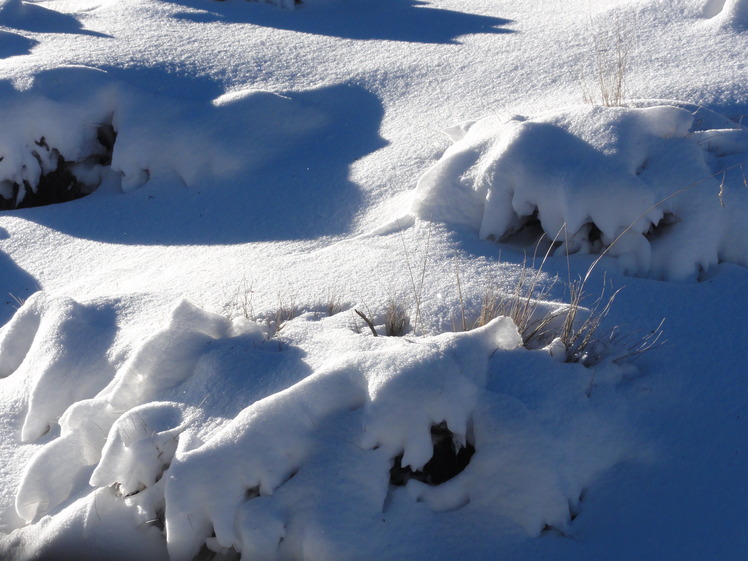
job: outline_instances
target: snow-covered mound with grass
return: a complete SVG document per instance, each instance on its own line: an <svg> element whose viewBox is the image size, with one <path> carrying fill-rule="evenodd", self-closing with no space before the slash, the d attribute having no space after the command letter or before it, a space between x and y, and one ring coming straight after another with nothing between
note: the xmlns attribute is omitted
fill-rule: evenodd
<svg viewBox="0 0 748 561"><path fill-rule="evenodd" d="M748 159L748 128L701 108L654 104L648 107L582 107L530 118L518 116L505 120L495 115L447 130L454 143L436 164L419 179L412 213L421 218L469 226L479 231L480 237L504 241L536 225L565 252L604 253L616 257L626 274L666 279L692 279L726 261L748 266L748 234L743 219L748 211L748 186L743 165Z"/></svg>
<svg viewBox="0 0 748 561"><path fill-rule="evenodd" d="M179 97L157 96L138 88L129 87L106 72L83 68L69 68L64 71L37 77L30 91L1 93L0 119L5 125L0 133L0 210L65 201L89 194L106 180L117 191L131 192L152 180L175 180L183 186L195 186L208 179L224 180L241 172L245 174L277 156L288 144L323 131L329 119L323 110L289 96L247 89L220 96L206 102L197 102ZM65 196L74 184L77 196ZM248 130L254 131L251 138L245 137ZM70 88L69 79L79 87ZM86 92L78 91L85 84Z"/></svg>
<svg viewBox="0 0 748 561"><path fill-rule="evenodd" d="M644 458L640 440L627 435L626 404L616 397L616 390L634 370L607 363L595 374L578 364L561 364L546 351L525 351L514 323L504 316L474 331L421 338L377 337L352 329L347 312L324 318L308 313L286 325L279 340L266 340L266 331L253 321L208 313L185 301L174 308L167 326L149 337L114 372L101 343L116 336L102 329L106 303L86 305L37 293L0 332L0 359L4 375L32 380L22 439L36 442L59 422L59 434L38 449L27 465L16 496L17 515L30 524L76 500L106 498L108 506L156 535L163 529L171 561L190 561L204 546L219 553L233 549L248 558L372 559L379 547L355 536L381 532L382 522L403 526L414 511L426 526L446 517L458 526L478 515L488 524L508 525L531 537L551 528L562 533L579 509L583 489L618 462ZM72 371L78 383L69 384Z"/></svg>

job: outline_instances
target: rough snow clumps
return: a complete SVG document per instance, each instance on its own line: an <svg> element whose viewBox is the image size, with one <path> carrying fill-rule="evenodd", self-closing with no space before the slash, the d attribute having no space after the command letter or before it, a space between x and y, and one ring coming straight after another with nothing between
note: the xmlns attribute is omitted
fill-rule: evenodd
<svg viewBox="0 0 748 561"><path fill-rule="evenodd" d="M665 105L634 108L589 106L531 118L517 117L506 120L493 116L447 130L454 142L437 163L420 178L411 212L419 218L472 227L485 239L505 240L538 224L549 239L556 240L562 251L601 253L616 257L626 274L664 279L690 279L724 261L748 265L748 231L743 227L748 210L748 195L742 163L748 163L748 129L714 113L701 109Z"/></svg>
<svg viewBox="0 0 748 561"><path fill-rule="evenodd" d="M116 336L109 303L84 304L38 294L29 300L0 332L0 361L3 377L28 377L30 397L24 439L37 441L49 427L59 423L59 437L51 433L26 465L16 494L16 511L39 545L55 539L43 521L63 516L77 505L93 504L90 515L103 525L107 520L95 516L97 501L118 514L111 520L131 519L140 532L165 544L172 561L189 561L205 546L223 554L232 549L251 559L353 559L345 551L382 546L368 538L373 532L395 543L414 518L431 535L447 516L458 526L480 518L488 524L509 524L522 533L537 535L547 527L566 528L579 505L581 491L602 472L624 459L635 459L638 443L628 436L615 388L624 372L612 364L597 370L595 399L589 399L590 372L579 364L560 364L546 351L525 351L512 320L501 317L474 331L410 339L366 336L350 329L346 313L322 319L307 313L284 326L282 344L269 340L260 325L243 318L229 320L183 301L176 306L166 326L139 343L117 368L109 360L106 343Z"/></svg>

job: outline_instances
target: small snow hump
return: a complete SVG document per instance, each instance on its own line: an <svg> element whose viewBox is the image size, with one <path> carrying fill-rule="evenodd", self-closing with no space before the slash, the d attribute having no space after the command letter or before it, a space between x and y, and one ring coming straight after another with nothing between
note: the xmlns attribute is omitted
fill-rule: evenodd
<svg viewBox="0 0 748 561"><path fill-rule="evenodd" d="M703 10L703 14L705 18L718 20L723 24L729 27L742 28L748 27L748 1L744 0L706 0Z"/></svg>
<svg viewBox="0 0 748 561"><path fill-rule="evenodd" d="M748 235L742 225L748 209L748 195L743 168L748 161L748 129L708 110L685 105L650 102L636 107L586 106L535 117L502 122L492 115L467 126L467 132L419 179L411 212L415 217L475 228L483 240L537 242L537 236L528 240L528 231L546 235L557 247L556 251L604 254L616 258L625 274L668 280L692 280L724 261L748 266Z"/></svg>

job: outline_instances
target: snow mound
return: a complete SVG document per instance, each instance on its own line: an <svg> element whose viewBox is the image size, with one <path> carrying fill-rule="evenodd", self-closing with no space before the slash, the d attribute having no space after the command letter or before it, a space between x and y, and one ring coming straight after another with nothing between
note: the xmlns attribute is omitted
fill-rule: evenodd
<svg viewBox="0 0 748 561"><path fill-rule="evenodd" d="M506 122L494 116L447 130L454 143L418 183L411 212L418 218L468 226L479 231L480 238L504 241L537 225L566 252L604 252L617 258L624 273L661 279L690 279L724 261L748 266L748 233L743 226L748 208L748 197L742 165L748 161L748 130L708 110L665 105L633 108L592 106L572 109L532 118L517 116Z"/></svg>
<svg viewBox="0 0 748 561"><path fill-rule="evenodd" d="M56 374L42 373L37 387L44 396L28 406L49 425L66 402L70 404L59 419L60 435L40 447L26 468L16 496L16 511L28 524L23 533L52 543L55 526L45 523L100 498L123 518L126 510L144 530L162 529L171 561L190 560L204 547L224 553L233 549L251 558L344 559L351 544L364 547L361 536L381 531L381 520L392 519L387 539L398 541L397 532L417 511L437 525L439 512L459 521L480 517L536 536L546 528L566 529L578 509L583 488L615 463L638 456L615 393L626 372L611 364L598 367L594 399L589 399L590 373L579 364L560 364L547 350L526 351L512 320L502 317L475 331L412 339L373 337L354 332L340 315L322 319L309 312L284 326L282 342L269 341L263 327L244 318L229 320L183 301L176 306L167 325L140 343L114 374L102 372L97 383L111 375L110 383L90 398L91 387L70 397L65 365L58 360ZM29 301L0 333L0 361L7 375L35 375L25 364L45 364L87 344L90 306L39 294Z"/></svg>
<svg viewBox="0 0 748 561"><path fill-rule="evenodd" d="M726 25L740 29L748 26L748 1L744 0L708 0L705 5L703 12L705 17L709 19L715 19Z"/></svg>
<svg viewBox="0 0 748 561"><path fill-rule="evenodd" d="M43 97L24 97L7 100L0 114L4 126L0 138L0 210L49 204L80 198L95 190L101 183L105 167L110 163L115 134L111 124L112 109L100 104L86 104L64 105Z"/></svg>
<svg viewBox="0 0 748 561"><path fill-rule="evenodd" d="M127 443L127 449L150 450L149 446L156 447L160 461L172 454L170 425L152 435L152 428L145 429L145 436L137 431L141 427L158 427L181 418L170 404L153 405L163 394L193 376L199 359L212 340L223 338L242 338L259 345L266 335L257 324L238 321L231 322L220 316L210 315L185 302L175 308L170 325L152 336L114 373L104 357L96 356L103 351L95 339L113 336L103 323L81 321L86 308L69 300L47 300L39 296L26 303L0 334L1 361L12 367L22 361L14 375L33 376L37 379L30 400L22 434L23 440L35 440L49 430L49 425L59 420L61 436L41 449L28 466L18 492L16 506L19 515L28 521L35 520L70 497L83 473L90 475L90 466L98 464L106 444L107 458L116 458L119 468L127 465L120 443ZM157 474L152 471L155 460L142 451L137 464L128 478L117 482L126 493L153 482ZM94 481L106 481L112 470L107 459L94 475ZM75 374L76 384L68 381ZM48 302L46 311L40 302Z"/></svg>
<svg viewBox="0 0 748 561"><path fill-rule="evenodd" d="M68 407L79 400L93 396L106 385L114 373L107 356L112 334L108 327L112 314L107 306L94 304L84 306L68 298L53 300L40 291L28 299L23 307L0 332L0 377L14 375L28 379L31 385L28 409L21 433L22 441L33 441L46 434Z"/></svg>
<svg viewBox="0 0 748 561"><path fill-rule="evenodd" d="M280 94L250 89L228 93L209 100L193 100L154 94L125 84L103 71L84 68L70 68L38 76L31 90L0 92L0 120L4 125L0 135L0 210L46 205L75 199L90 194L103 184L112 186L115 191L130 192L151 181L174 182L179 185L193 186L211 180L224 181L241 173L250 173L286 151L303 137L325 126L330 118L317 108ZM69 82L77 84L74 90L64 85Z"/></svg>

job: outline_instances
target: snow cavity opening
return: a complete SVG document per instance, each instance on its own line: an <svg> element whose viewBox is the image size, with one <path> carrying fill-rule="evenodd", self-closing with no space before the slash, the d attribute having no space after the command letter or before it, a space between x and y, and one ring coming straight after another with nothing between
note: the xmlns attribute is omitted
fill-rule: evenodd
<svg viewBox="0 0 748 561"><path fill-rule="evenodd" d="M439 161L419 179L410 213L417 218L473 227L482 239L532 246L542 237L553 242L559 253L603 253L616 259L625 274L668 280L697 280L700 271L711 270L724 261L748 266L748 234L742 225L748 210L744 166L748 164L748 128L711 111L685 104L648 102L636 107L579 107L531 118L517 117L505 122L494 116L449 129L461 131Z"/></svg>
<svg viewBox="0 0 748 561"><path fill-rule="evenodd" d="M460 443L458 438L448 427L445 421L432 425L430 430L433 447L433 454L430 460L419 470L414 470L409 466L402 466L403 453L399 454L394 460L390 473L390 484L397 486L404 486L412 479L434 486L444 483L455 477L466 468L475 452L475 446L469 441Z"/></svg>
<svg viewBox="0 0 748 561"><path fill-rule="evenodd" d="M111 118L91 128L95 131L87 138L81 155L68 158L58 146L50 145L45 135L24 147L30 157L26 157L19 167L8 167L4 177L0 181L0 211L57 204L82 198L94 192L101 184L105 171L111 164L117 134ZM0 155L0 163L5 160L5 156Z"/></svg>

